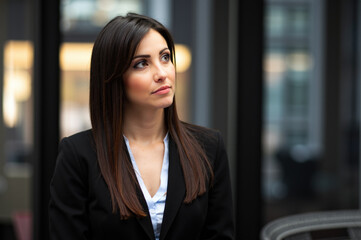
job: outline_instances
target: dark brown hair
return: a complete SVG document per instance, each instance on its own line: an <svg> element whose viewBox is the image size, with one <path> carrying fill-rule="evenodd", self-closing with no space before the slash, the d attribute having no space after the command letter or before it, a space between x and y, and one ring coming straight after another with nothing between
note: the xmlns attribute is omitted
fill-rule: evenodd
<svg viewBox="0 0 361 240"><path fill-rule="evenodd" d="M91 60L90 83L90 111L93 135L97 152L98 163L103 177L109 189L114 213L118 210L122 219L126 219L133 215L146 216L137 196L137 180L131 163L129 159L123 137L123 112L125 97L123 75L130 65L138 44L150 29L154 29L162 35L166 41L171 54L171 61L175 64L175 53L173 40L167 29L153 18L131 13L124 17L119 16L111 20L100 32L94 44ZM175 98L173 104L165 109L165 121L171 138L177 146L186 186L186 194L184 202L189 203L198 196L204 194L213 176L212 168L203 149L190 132L190 128L179 120L176 109Z"/></svg>

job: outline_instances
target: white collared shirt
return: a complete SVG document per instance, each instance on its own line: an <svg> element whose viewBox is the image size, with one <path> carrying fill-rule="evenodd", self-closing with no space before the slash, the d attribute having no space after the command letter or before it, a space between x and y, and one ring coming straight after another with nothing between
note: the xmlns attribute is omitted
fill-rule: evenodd
<svg viewBox="0 0 361 240"><path fill-rule="evenodd" d="M164 154L162 168L160 177L161 181L159 189L152 198L145 185L141 176L140 172L130 148L129 141L124 135L124 137L126 144L136 176L148 206L149 212L151 219L156 240L159 240L161 227L162 223L165 206L167 190L168 180L169 156L168 151L168 147L169 143L168 132L163 140L164 144Z"/></svg>

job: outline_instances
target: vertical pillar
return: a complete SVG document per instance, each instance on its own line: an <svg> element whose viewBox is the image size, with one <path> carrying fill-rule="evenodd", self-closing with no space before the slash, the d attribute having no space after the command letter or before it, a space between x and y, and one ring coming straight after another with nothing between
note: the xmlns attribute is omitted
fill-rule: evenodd
<svg viewBox="0 0 361 240"><path fill-rule="evenodd" d="M0 159L3 161L0 161L0 169L2 169L4 162L5 157L4 154L4 144L5 140L4 139L5 135L4 130L3 105L3 98L4 72L4 46L7 36L7 4L7 0L3 0L5 1L0 1L0 27L1 31L0 36L0 86Z"/></svg>
<svg viewBox="0 0 361 240"><path fill-rule="evenodd" d="M211 119L212 117L212 127L221 131L223 135L226 144L228 147L228 131L227 126L228 110L228 101L230 100L228 97L228 88L230 83L233 79L229 79L229 58L230 52L227 50L231 47L229 43L230 34L229 30L230 18L229 20L230 10L229 8L230 0L224 0L222 1L214 1L212 19L212 52L210 73L213 81L209 100Z"/></svg>
<svg viewBox="0 0 361 240"><path fill-rule="evenodd" d="M356 39L357 45L357 53L356 66L360 66L361 64L361 15L357 15L357 35ZM361 67L359 67L355 70L357 70L356 76L357 82L357 87L359 94L357 95L358 99L357 100L358 106L361 106L360 88L361 86ZM359 173L358 171L359 177L359 183L358 190L361 186L361 141L359 140L358 148L359 166ZM358 120L359 138L360 140L361 120L361 111L359 108L357 112L358 114ZM361 11L361 1L359 0L358 0L356 10L359 14ZM358 197L359 201L359 205L358 208L361 209L361 191L359 190L359 194Z"/></svg>
<svg viewBox="0 0 361 240"><path fill-rule="evenodd" d="M172 5L172 1L168 0L150 0L148 4L149 12L149 16L156 19L162 23L163 25L169 29L172 25L171 13Z"/></svg>
<svg viewBox="0 0 361 240"><path fill-rule="evenodd" d="M34 166L34 228L33 239L40 240L45 240L49 239L48 226L48 216L49 186L56 160L59 137L59 56L60 31L59 29L60 5L59 0L50 1L46 0L35 0L35 10L36 14L35 29L36 36L35 41L34 90L35 101L34 108L35 123L34 140L35 147Z"/></svg>
<svg viewBox="0 0 361 240"><path fill-rule="evenodd" d="M259 239L259 234L261 226L261 175L262 143L261 139L262 133L262 111L263 67L263 18L264 1L260 0L252 1L238 1L238 84L237 90L238 94L237 121L237 155L236 163L237 167L236 186L236 239Z"/></svg>
<svg viewBox="0 0 361 240"><path fill-rule="evenodd" d="M212 61L211 59L212 55L212 25L213 19L212 13L213 1L211 0L196 0L194 5L195 9L195 15L194 19L195 23L195 30L194 34L195 40L193 52L194 60L194 65L195 70L193 75L194 79L194 89L193 94L194 98L194 112L193 114L195 123L203 126L210 127L212 126L211 111L211 97L213 76L211 75Z"/></svg>

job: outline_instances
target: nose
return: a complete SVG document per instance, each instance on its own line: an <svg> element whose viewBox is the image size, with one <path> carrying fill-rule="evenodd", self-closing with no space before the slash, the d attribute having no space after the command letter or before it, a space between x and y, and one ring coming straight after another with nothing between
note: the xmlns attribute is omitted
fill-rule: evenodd
<svg viewBox="0 0 361 240"><path fill-rule="evenodd" d="M153 78L154 76L154 81L158 82L163 81L166 79L167 75L167 74L164 68L161 64L156 64L154 68L155 68Z"/></svg>

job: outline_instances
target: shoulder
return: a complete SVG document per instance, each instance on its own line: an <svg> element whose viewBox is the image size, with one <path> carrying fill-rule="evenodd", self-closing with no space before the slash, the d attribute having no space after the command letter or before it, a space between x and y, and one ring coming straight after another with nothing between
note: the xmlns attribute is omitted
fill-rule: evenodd
<svg viewBox="0 0 361 240"><path fill-rule="evenodd" d="M62 141L68 141L68 142L81 144L84 143L88 143L92 142L92 131L91 129L87 129L89 130L82 131L69 136L63 138Z"/></svg>
<svg viewBox="0 0 361 240"><path fill-rule="evenodd" d="M91 130L86 130L64 138L60 141L58 151L58 162L73 162L71 163L79 162L83 162L83 164L88 161L92 161L96 155L95 147L93 139Z"/></svg>
<svg viewBox="0 0 361 240"><path fill-rule="evenodd" d="M188 133L197 140L200 145L207 150L209 149L213 149L218 148L219 144L223 144L223 140L221 135L219 131L214 129L209 128L184 122L182 122L183 126L186 128Z"/></svg>
<svg viewBox="0 0 361 240"><path fill-rule="evenodd" d="M73 149L74 150L81 151L82 149L87 150L94 148L94 143L92 135L92 131L90 129L85 131L79 132L70 136L66 137L63 138L60 143L60 147L69 147Z"/></svg>

